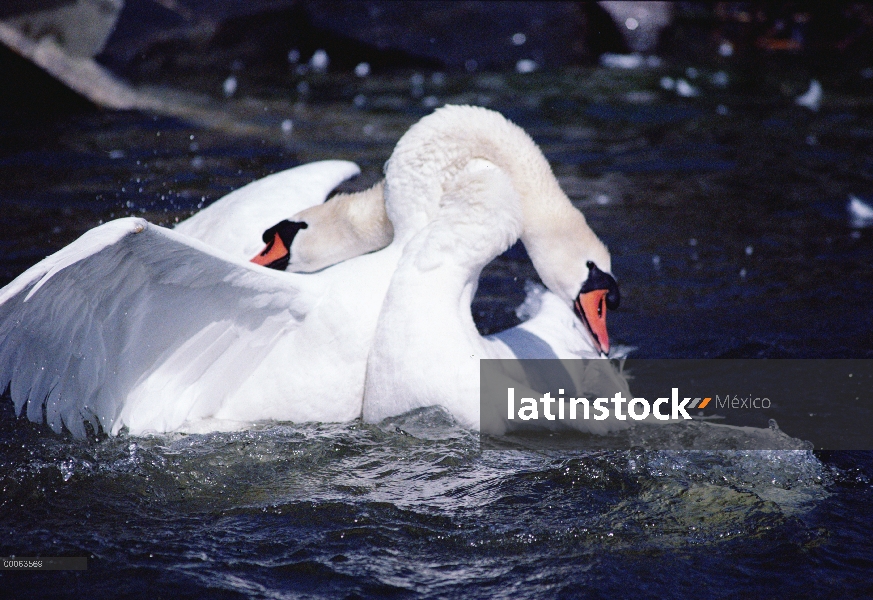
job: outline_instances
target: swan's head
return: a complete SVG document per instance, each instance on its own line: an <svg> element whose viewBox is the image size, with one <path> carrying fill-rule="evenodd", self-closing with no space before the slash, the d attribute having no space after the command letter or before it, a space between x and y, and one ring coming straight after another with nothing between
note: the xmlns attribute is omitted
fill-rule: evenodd
<svg viewBox="0 0 873 600"><path fill-rule="evenodd" d="M258 255L251 259L253 263L279 270L287 270L292 256L292 249L295 239L300 231L309 227L306 222L284 220L263 232L262 238L266 246Z"/></svg>
<svg viewBox="0 0 873 600"><path fill-rule="evenodd" d="M608 310L618 307L620 297L617 283L611 273L611 257L607 248L588 225L582 213L566 200L566 205L551 213L530 202L527 223L533 222L535 226L526 230L522 239L534 265L544 284L568 306L573 306L577 316L588 333L593 349L603 355L608 355L610 346L606 323Z"/></svg>
<svg viewBox="0 0 873 600"><path fill-rule="evenodd" d="M601 270L594 261L589 260L586 265L588 274L578 293L574 306L576 314L582 321L591 335L597 350L604 355L608 354L610 346L606 323L607 309L614 309L618 307L620 302L620 295L617 283L610 274Z"/></svg>
<svg viewBox="0 0 873 600"><path fill-rule="evenodd" d="M357 255L365 253L368 249L351 248L351 239L333 240L337 237L334 226L323 224L323 204L301 212L287 220L282 221L264 232L262 238L266 246L251 262L277 270L302 273L309 273L317 271ZM307 215L312 210L315 214Z"/></svg>
<svg viewBox="0 0 873 600"><path fill-rule="evenodd" d="M267 245L251 262L280 270L305 273L315 272L348 259L383 248L391 242L393 235L393 228L386 215L383 197L384 184L381 182L366 191L349 194L339 194L326 202L303 210L265 231L262 238Z"/></svg>

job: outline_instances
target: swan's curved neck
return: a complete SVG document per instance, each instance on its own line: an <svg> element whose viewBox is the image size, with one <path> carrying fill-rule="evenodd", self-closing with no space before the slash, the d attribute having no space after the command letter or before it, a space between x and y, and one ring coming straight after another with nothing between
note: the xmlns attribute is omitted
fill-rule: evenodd
<svg viewBox="0 0 873 600"><path fill-rule="evenodd" d="M606 273L611 269L608 252L589 226L581 212L574 208L558 184L547 161L533 140L521 129L496 112L476 107L447 106L414 125L400 140L386 166L386 211L394 226L394 244L404 245L436 215L446 186L472 159L480 158L491 162L507 174L522 203L524 224L521 237L536 268L546 286L568 302L572 302L587 274L586 262L593 259Z"/></svg>
<svg viewBox="0 0 873 600"><path fill-rule="evenodd" d="M364 418L370 422L419 406L441 404L469 426L478 424L478 358L497 357L494 353L495 342L481 338L473 321L470 308L482 267L519 237L522 213L518 196L505 173L486 161L472 160L446 187L446 192L433 220L413 236L404 247L382 307L368 361L367 382L364 400Z"/></svg>

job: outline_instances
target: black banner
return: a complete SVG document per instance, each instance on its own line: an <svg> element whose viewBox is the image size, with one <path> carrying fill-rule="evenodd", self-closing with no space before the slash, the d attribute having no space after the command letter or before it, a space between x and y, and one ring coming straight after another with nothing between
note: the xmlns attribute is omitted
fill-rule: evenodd
<svg viewBox="0 0 873 600"><path fill-rule="evenodd" d="M496 443L509 441L548 446L591 448L641 448L657 450L697 449L702 450L779 450L784 449L873 450L873 359L787 359L765 360L743 359L659 360L629 359L622 361L596 360L482 360L480 370L480 408L482 437Z"/></svg>
<svg viewBox="0 0 873 600"><path fill-rule="evenodd" d="M44 571L57 570L87 570L87 557L9 557L0 559L0 570Z"/></svg>

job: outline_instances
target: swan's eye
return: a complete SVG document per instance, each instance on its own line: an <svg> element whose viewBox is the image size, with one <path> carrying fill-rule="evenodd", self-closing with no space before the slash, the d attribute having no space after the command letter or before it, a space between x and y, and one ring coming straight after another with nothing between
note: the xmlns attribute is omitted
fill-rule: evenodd
<svg viewBox="0 0 873 600"><path fill-rule="evenodd" d="M611 275L600 270L593 261L587 261L586 265L589 270L588 276L581 288L580 293L585 293L597 290L606 290L606 306L610 309L614 309L618 308L620 301L620 295L617 283ZM595 306L591 306L592 314L594 311Z"/></svg>

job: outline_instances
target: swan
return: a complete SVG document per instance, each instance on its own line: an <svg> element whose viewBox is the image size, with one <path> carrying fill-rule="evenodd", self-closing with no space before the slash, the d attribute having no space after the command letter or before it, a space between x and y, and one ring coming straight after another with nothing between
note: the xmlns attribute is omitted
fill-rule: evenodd
<svg viewBox="0 0 873 600"><path fill-rule="evenodd" d="M370 334L355 310L338 292L357 276L364 281L391 275L367 256L317 277L266 269L248 262L247 236L258 246L261 220L245 224L246 199L239 193L221 200L231 222L253 234L239 237L237 247L232 236L209 237L205 218L195 222L188 232L205 237L205 241L134 218L119 219L90 230L72 244L27 270L0 292L0 389L8 387L17 412L26 407L28 419L47 422L58 433L65 427L77 437L85 437L85 423L115 435L125 426L134 435L151 432L231 430L269 419L343 421L360 415L360 391L340 391L338 403L307 400L321 397L334 386L362 387L354 373L363 370ZM352 163L334 161L301 167L251 184L259 192L274 191L256 199L269 214L269 202L281 202L282 187L303 193L288 211L323 200L329 190L358 170ZM382 296L363 285L356 299L365 305L380 305ZM297 390L299 402L288 402L287 389ZM333 372L346 360L351 371ZM306 369L287 369L297 361L306 365Z"/></svg>
<svg viewBox="0 0 873 600"><path fill-rule="evenodd" d="M251 256L259 246L257 232L294 210L298 212L265 230L261 238L269 245L253 258L252 262L281 270L304 273L318 271L347 259L384 248L393 239L393 227L385 211L384 180L361 192L334 195L328 203L323 200L339 182L361 173L356 164L344 161L322 161L286 170L255 181L227 195L176 226L174 230L196 238L241 258ZM581 322L555 295L539 285L527 282L524 302L517 312L524 323L493 335L510 347L517 358L595 358L599 355L581 332Z"/></svg>
<svg viewBox="0 0 873 600"><path fill-rule="evenodd" d="M422 406L442 405L467 427L479 429L479 359L518 359L510 334L532 330L552 341L548 348L563 348L561 358L593 358L597 356L590 339L555 312L541 312L528 323L529 330L519 327L490 337L481 337L473 324L470 308L482 268L517 240L523 230L522 202L509 176L490 161L473 158L443 189L439 213L406 244L391 280L380 314L368 363L363 409L364 421L373 422ZM627 383L616 375L609 389L622 389L627 393ZM547 332L550 325L564 327L551 333L562 337L550 338ZM552 301L546 291L544 302Z"/></svg>
<svg viewBox="0 0 873 600"><path fill-rule="evenodd" d="M402 137L386 166L383 208L394 229L390 244L379 250L355 256L361 248L344 249L354 256L312 273L287 272L248 262L242 254L251 250L249 233L230 243L236 224L250 232L254 226L241 217L248 209L242 197L224 199L172 231L135 218L120 219L91 230L69 246L37 264L0 291L0 389L8 386L17 414L24 410L32 421L46 421L55 432L66 428L77 437L86 436L85 423L114 435L126 428L131 435L176 431L194 432L239 429L261 420L346 421L361 416L367 361L382 303L405 244L437 214L445 188L472 159L486 158L506 173L519 196L523 213L521 237L545 285L557 296L566 312L574 311L598 354L609 352L605 311L618 303L618 289L611 275L609 253L560 189L545 158L527 134L494 111L472 107L445 107L422 119ZM283 253L291 254L309 228L300 228ZM387 228L376 227L370 245L384 243ZM352 169L346 164L334 178L343 180ZM378 203L378 189L364 196ZM301 206L288 207L288 214L301 213Z"/></svg>
<svg viewBox="0 0 873 600"><path fill-rule="evenodd" d="M522 129L494 111L480 107L447 105L418 122L401 138L386 165L384 189L384 208L394 231L379 238L392 240L385 249L398 258L409 238L430 221L440 206L443 187L473 159L482 158L504 170L521 198L524 224L520 238L545 286L568 306L573 306L601 355L608 355L610 346L606 326L606 308L616 308L620 300L618 287L611 273L611 258L607 249L561 189L540 149ZM270 242L260 255L271 250ZM378 200L370 206L379 207Z"/></svg>
<svg viewBox="0 0 873 600"><path fill-rule="evenodd" d="M285 256L272 267L293 272L313 272L343 261L387 246L394 234L384 209L383 192L384 182L380 182L368 190L352 194L338 194L325 203L325 198L340 183L361 173L359 167L353 162L332 160L306 164L259 179L227 195L175 226L174 231L198 239L240 259L249 258L261 247L261 239L281 228L282 236L279 240ZM259 254L255 263L269 266L272 261ZM279 220L290 223L286 228L275 225Z"/></svg>

